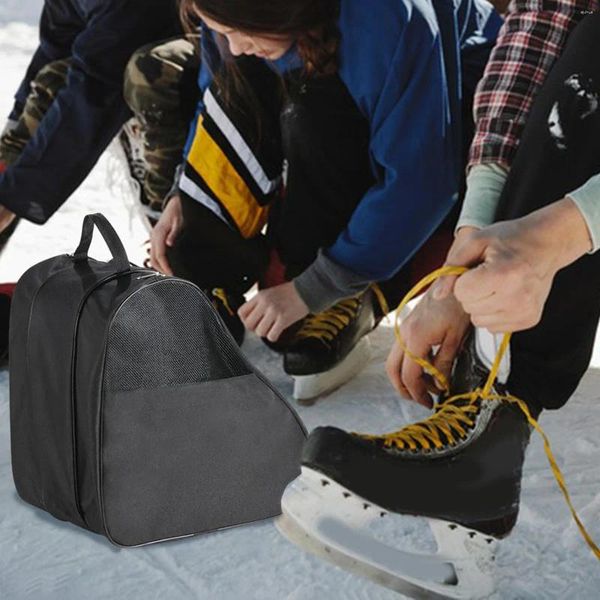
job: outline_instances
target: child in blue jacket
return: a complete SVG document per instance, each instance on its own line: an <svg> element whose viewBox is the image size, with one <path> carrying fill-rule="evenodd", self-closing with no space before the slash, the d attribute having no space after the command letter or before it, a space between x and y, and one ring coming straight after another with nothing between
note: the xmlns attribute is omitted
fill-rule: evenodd
<svg viewBox="0 0 600 600"><path fill-rule="evenodd" d="M179 193L170 200L152 236L152 262L157 268L189 277L207 291L223 288L233 330L241 340L243 325L275 344L285 330L285 370L299 379L335 369L351 356L378 318L371 285L380 281L390 300L405 291L411 258L442 224L458 199L463 161L463 114L469 118L470 99L502 20L485 0L452 1L382 0L372 3L359 0L242 0L227 3L214 0L184 0L181 11L191 20L200 22L202 64L199 79L202 97L185 152L185 165L178 182ZM243 294L259 279L269 286L244 305Z"/></svg>

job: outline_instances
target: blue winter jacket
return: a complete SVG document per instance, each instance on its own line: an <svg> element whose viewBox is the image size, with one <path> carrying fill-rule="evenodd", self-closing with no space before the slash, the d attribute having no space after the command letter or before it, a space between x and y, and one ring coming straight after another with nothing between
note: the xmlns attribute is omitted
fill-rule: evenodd
<svg viewBox="0 0 600 600"><path fill-rule="evenodd" d="M130 115L122 94L124 69L133 52L141 46L179 33L180 29L175 0L45 0L40 23L40 42L17 94L11 118L18 118L29 93L31 81L43 66L55 60L72 57L73 65L69 72L67 84L61 91L17 162L0 177L0 203L19 215L37 223L44 223L81 183L120 128Z"/></svg>
<svg viewBox="0 0 600 600"><path fill-rule="evenodd" d="M359 108L369 121L371 163L376 182L360 202L347 226L332 247L325 249L325 254L336 263L368 281L383 281L396 273L443 221L457 199L462 163L461 140L461 89L469 89L472 94L503 20L486 0L341 0L339 23L341 37L339 74ZM199 88L204 92L210 83L217 52L213 35L202 35L203 64L199 76ZM297 58L288 54L272 65L282 71L299 66ZM189 149L197 126L193 124L188 142ZM201 101L198 114L204 109Z"/></svg>

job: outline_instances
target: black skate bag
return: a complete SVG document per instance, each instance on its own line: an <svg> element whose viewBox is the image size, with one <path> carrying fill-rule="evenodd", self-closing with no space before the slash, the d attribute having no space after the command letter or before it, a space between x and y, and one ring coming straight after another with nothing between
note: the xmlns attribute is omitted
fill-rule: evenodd
<svg viewBox="0 0 600 600"><path fill-rule="evenodd" d="M81 242L74 255L64 255L44 261L27 271L20 280L14 296L10 327L10 409L13 477L20 498L60 518L102 535L118 546L134 546L193 535L278 515L284 486L299 474L300 452L306 433L299 419L281 395L246 360L205 295L192 283L131 265L116 232L101 214L86 216ZM102 234L114 258L107 263L87 257L95 225Z"/></svg>

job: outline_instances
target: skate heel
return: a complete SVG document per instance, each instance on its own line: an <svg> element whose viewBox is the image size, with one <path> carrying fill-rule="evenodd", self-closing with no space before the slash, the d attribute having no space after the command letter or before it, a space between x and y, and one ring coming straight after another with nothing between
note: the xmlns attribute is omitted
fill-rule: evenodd
<svg viewBox="0 0 600 600"><path fill-rule="evenodd" d="M319 397L330 393L342 386L354 377L367 366L373 356L369 337L364 335L344 360L328 371L314 374L293 376L294 382L293 397L303 405L312 405Z"/></svg>
<svg viewBox="0 0 600 600"><path fill-rule="evenodd" d="M451 562L456 574L455 586L463 588L463 593L454 597L459 598L484 597L494 591L495 554L498 546L498 539L475 530L469 529L455 523L434 519L427 520L438 545L438 558L442 560L446 559ZM478 596L464 595L464 590L468 590L472 594L477 592Z"/></svg>

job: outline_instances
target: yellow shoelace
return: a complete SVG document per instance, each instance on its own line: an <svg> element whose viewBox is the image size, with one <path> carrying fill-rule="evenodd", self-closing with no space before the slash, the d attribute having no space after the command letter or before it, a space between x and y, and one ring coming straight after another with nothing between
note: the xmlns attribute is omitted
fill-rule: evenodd
<svg viewBox="0 0 600 600"><path fill-rule="evenodd" d="M216 298L221 301L230 316L234 316L236 314L231 307L227 296L223 288L214 288L212 291L212 295Z"/></svg>
<svg viewBox="0 0 600 600"><path fill-rule="evenodd" d="M340 302L329 309L320 313L313 315L309 315L305 320L301 328L296 335L297 339L315 338L320 340L325 343L331 342L356 316L361 302L355 298L351 298Z"/></svg>
<svg viewBox="0 0 600 600"><path fill-rule="evenodd" d="M434 415L425 420L407 427L399 431L383 435L360 435L361 438L371 441L380 442L386 447L390 448L394 447L401 450L407 449L414 451L420 449L428 451L434 449L441 449L447 445L454 446L459 440L467 437L469 429L474 426L475 422L471 415L476 416L479 411L479 407L473 403L465 404L464 406L454 405L455 398L447 400L442 404L436 406ZM440 434L446 437L447 443L444 443Z"/></svg>
<svg viewBox="0 0 600 600"><path fill-rule="evenodd" d="M600 560L600 550L585 528L574 507L562 473L553 454L548 437L537 421L531 414L526 403L520 399L509 394L493 394L493 386L496 380L502 359L510 344L511 334L505 334L491 370L484 386L467 393L453 396L437 407L435 414L423 421L406 427L399 431L380 436L360 436L366 439L383 442L387 447L407 448L413 450L419 447L427 450L444 446L440 433L445 436L450 444L456 443L457 437L465 437L467 433L463 426L471 427L475 424L470 415L478 412L477 401L497 400L517 405L525 416L528 422L542 437L546 454L554 476L580 532L596 557ZM433 272L421 280L405 297L396 310L394 326L395 336L406 355L422 367L424 371L433 377L444 391L449 392L449 385L445 376L427 361L409 351L400 333L400 316L406 305L424 289L440 277L452 275L463 275L468 268L446 266Z"/></svg>

